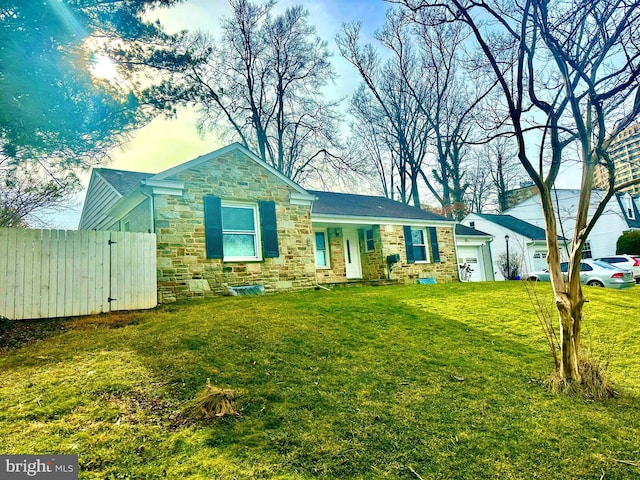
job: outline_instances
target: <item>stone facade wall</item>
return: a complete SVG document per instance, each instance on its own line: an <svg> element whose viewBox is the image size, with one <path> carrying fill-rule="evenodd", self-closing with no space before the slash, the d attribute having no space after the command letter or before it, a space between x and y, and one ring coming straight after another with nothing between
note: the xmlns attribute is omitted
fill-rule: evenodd
<svg viewBox="0 0 640 480"><path fill-rule="evenodd" d="M419 278L435 278L438 282L443 283L458 281L458 270L454 244L453 227L438 227L437 232L440 263L407 263L406 252L403 227L398 225L373 225L374 251L366 252L366 238L364 234L359 237L359 242L362 270L362 278L366 280L388 279L387 255L400 254L400 262L393 266L390 278L406 284L416 283ZM330 268L317 268L317 282L321 284L347 282L346 278L342 229L338 228L329 228Z"/></svg>
<svg viewBox="0 0 640 480"><path fill-rule="evenodd" d="M226 293L229 287L262 284L267 292L308 288L316 283L314 254L311 232L310 206L292 205L288 199L294 190L279 178L240 152L233 151L186 170L169 179L184 182L185 187L182 196L154 195L155 219L158 253L158 294L160 303L167 303L181 298ZM276 202L277 227L280 257L266 258L260 261L232 262L206 258L203 199L205 195L215 195L225 201L240 201L256 203L260 200L271 200Z"/></svg>
<svg viewBox="0 0 640 480"><path fill-rule="evenodd" d="M373 225L371 229L373 230L374 250L370 252L366 251L366 229L362 229L361 248L361 257L363 278L370 280L378 280L387 278L386 258L384 254L384 248L380 231L381 230L380 225Z"/></svg>
<svg viewBox="0 0 640 480"><path fill-rule="evenodd" d="M383 255L384 260L390 254L400 254L400 262L393 265L390 278L407 284L416 283L419 278L435 278L438 283L446 283L458 281L458 270L455 252L453 227L437 227L438 248L440 256L440 263L407 263L403 227L398 225L382 225L380 229L381 241L384 248Z"/></svg>

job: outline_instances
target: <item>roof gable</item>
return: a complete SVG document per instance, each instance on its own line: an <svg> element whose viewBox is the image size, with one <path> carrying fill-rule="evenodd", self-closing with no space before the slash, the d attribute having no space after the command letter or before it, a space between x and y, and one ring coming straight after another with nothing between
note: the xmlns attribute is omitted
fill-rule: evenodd
<svg viewBox="0 0 640 480"><path fill-rule="evenodd" d="M312 215L321 215L347 217L362 217L385 218L400 220L414 220L444 222L452 223L452 220L433 213L383 197L312 190L307 191L316 197L313 204Z"/></svg>
<svg viewBox="0 0 640 480"><path fill-rule="evenodd" d="M149 180L154 181L162 181L179 174L184 171L198 166L235 150L241 151L244 155L253 161L259 166L265 169L285 183L301 194L306 195L308 192L295 182L290 179L276 169L269 165L249 150L239 143L235 142L227 146L200 156L196 158L171 168L152 176Z"/></svg>
<svg viewBox="0 0 640 480"><path fill-rule="evenodd" d="M456 236L464 236L489 237L493 236L489 234L468 226L461 224L455 224L455 232Z"/></svg>

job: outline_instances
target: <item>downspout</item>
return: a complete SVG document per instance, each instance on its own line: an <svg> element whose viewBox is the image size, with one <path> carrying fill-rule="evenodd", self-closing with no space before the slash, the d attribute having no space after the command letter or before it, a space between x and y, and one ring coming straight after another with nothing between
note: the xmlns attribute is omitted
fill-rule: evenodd
<svg viewBox="0 0 640 480"><path fill-rule="evenodd" d="M488 281L495 281L495 270L492 255L491 243L492 243L495 237L491 237L487 243L482 246L483 254L487 253L486 254L486 258L489 262L489 266L491 267L490 272L490 278L487 278ZM487 264L484 265L485 271L485 277L487 272ZM483 263L485 263L484 260L483 258ZM486 252L483 251L486 249Z"/></svg>
<svg viewBox="0 0 640 480"><path fill-rule="evenodd" d="M144 187L140 189L140 191L145 197L149 198L150 202L150 224L151 228L149 232L150 233L156 233L155 228L155 205L153 192L149 193L146 193Z"/></svg>
<svg viewBox="0 0 640 480"><path fill-rule="evenodd" d="M454 224L452 228L453 237L454 245L455 263L457 272L458 272L458 278L459 282L462 282L461 274L461 270L458 261L459 260L457 248L457 239L455 231L456 229Z"/></svg>

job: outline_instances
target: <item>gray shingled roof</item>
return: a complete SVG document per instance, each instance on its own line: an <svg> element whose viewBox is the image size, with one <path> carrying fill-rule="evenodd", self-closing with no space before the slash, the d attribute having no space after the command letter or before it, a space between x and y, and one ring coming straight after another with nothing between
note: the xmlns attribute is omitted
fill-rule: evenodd
<svg viewBox="0 0 640 480"><path fill-rule="evenodd" d="M477 214L478 216L519 234L532 240L546 240L545 230L529 223L509 215L493 214ZM563 238L559 236L559 240Z"/></svg>
<svg viewBox="0 0 640 480"><path fill-rule="evenodd" d="M136 186L140 180L147 178L154 175L153 173L137 172L104 168L97 168L93 170L98 173L123 196Z"/></svg>
<svg viewBox="0 0 640 480"><path fill-rule="evenodd" d="M459 236L485 236L489 237L492 235L467 226L462 224L455 224L455 234Z"/></svg>
<svg viewBox="0 0 640 480"><path fill-rule="evenodd" d="M451 220L439 215L383 197L311 190L307 191L317 197L312 209L312 214L360 217L407 219L451 222Z"/></svg>
<svg viewBox="0 0 640 480"><path fill-rule="evenodd" d="M451 220L439 215L388 199L384 197L311 190L306 190L317 198L313 205L313 213L330 215L345 216L388 218L451 222ZM103 168L96 168L97 172L123 196L136 186L138 182L155 174L143 172L137 172Z"/></svg>

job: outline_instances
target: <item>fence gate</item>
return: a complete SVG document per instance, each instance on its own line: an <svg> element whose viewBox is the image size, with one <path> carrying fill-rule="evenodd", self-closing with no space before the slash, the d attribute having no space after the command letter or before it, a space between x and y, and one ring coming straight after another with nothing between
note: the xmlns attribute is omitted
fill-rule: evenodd
<svg viewBox="0 0 640 480"><path fill-rule="evenodd" d="M113 311L152 308L157 304L156 268L156 249L155 234L126 232L42 230L0 228L0 315L14 320L76 316Z"/></svg>

